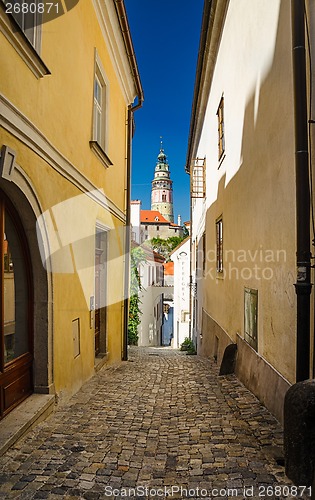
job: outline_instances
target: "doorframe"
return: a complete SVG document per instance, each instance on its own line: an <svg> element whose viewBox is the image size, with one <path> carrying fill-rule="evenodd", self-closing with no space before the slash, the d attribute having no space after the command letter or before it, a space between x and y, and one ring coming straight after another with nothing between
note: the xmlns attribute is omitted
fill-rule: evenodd
<svg viewBox="0 0 315 500"><path fill-rule="evenodd" d="M30 254L30 261L33 278L33 300L34 340L33 384L35 393L44 394L55 394L53 360L53 336L54 328L53 305L53 285L51 261L49 254L44 267L41 256L41 248L49 248L48 232L45 226L39 228L37 221L41 218L43 211L40 200L35 187L21 166L14 161L11 166L10 173L0 168L0 190L11 202L15 208L20 222L23 227ZM4 144L1 149L1 158L7 148Z"/></svg>
<svg viewBox="0 0 315 500"><path fill-rule="evenodd" d="M103 233L106 235L104 253L105 251L105 260L106 264L105 269L105 288L104 292L105 298L105 303L100 309L100 351L96 356L95 351L95 344L94 347L94 352L95 358L102 358L108 355L108 346L107 309L108 285L108 263L109 241L109 237L110 227L106 225L99 221L96 221L95 228L94 253L94 300L96 305L95 286L95 266L96 244L95 242L97 233ZM94 325L94 333L95 331L95 323ZM95 334L94 336L94 342L95 340Z"/></svg>
<svg viewBox="0 0 315 500"><path fill-rule="evenodd" d="M6 364L4 362L4 293L2 293L1 302L0 323L2 332L0 336L0 370L2 381L0 413L0 419L10 412L34 391L34 379L33 375L34 357L34 324L33 320L34 308L34 299L33 290L34 290L30 251L24 228L18 212L11 201L2 189L0 195L0 260L1 258L0 272L1 292L4 291L4 258L3 236L5 233L5 214L8 214L16 231L25 267L27 292L26 320L27 336L27 351ZM12 403L9 407L5 409L4 391L6 386L8 387L26 375L29 379L27 386L23 386L26 390L25 394Z"/></svg>

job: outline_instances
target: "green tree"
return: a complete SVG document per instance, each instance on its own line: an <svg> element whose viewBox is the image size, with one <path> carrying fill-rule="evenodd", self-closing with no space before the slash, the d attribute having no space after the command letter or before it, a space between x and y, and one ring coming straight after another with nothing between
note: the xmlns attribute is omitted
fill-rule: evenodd
<svg viewBox="0 0 315 500"><path fill-rule="evenodd" d="M170 253L186 238L184 237L177 236L173 236L166 239L163 239L159 237L157 238L153 238L146 243L155 251L161 255L168 261L170 260Z"/></svg>

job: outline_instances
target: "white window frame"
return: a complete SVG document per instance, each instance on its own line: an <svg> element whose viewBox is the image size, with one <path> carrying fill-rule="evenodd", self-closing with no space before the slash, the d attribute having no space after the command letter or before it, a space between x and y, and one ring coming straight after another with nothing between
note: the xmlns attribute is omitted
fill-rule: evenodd
<svg viewBox="0 0 315 500"><path fill-rule="evenodd" d="M97 51L95 48L95 59L93 85L93 101L92 134L92 139L90 142L91 148L101 161L106 168L113 165L107 154L108 146L108 137L109 103L109 82ZM96 82L101 89L101 96L100 100L97 99L95 90L96 88Z"/></svg>
<svg viewBox="0 0 315 500"><path fill-rule="evenodd" d="M108 81L99 56L95 49L95 56L94 79L93 104L93 140L97 142L104 152L106 152L108 144L108 136L107 132L108 126L109 88ZM101 107L96 99L95 94L95 82L97 81L101 88ZM98 132L96 124L97 114L99 110L101 114L101 126L100 137L98 136Z"/></svg>

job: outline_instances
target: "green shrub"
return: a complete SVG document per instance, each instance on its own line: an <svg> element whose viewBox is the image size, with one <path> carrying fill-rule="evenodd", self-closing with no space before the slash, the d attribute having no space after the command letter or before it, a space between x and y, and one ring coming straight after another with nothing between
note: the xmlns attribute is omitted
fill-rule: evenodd
<svg viewBox="0 0 315 500"><path fill-rule="evenodd" d="M186 354L191 354L189 355L197 354L193 341L187 337L186 337L180 347L180 350L186 352Z"/></svg>

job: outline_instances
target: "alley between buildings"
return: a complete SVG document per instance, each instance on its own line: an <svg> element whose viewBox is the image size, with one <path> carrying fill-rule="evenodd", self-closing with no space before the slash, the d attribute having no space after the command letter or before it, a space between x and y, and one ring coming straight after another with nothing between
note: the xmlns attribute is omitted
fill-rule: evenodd
<svg viewBox="0 0 315 500"><path fill-rule="evenodd" d="M281 463L282 445L282 430L280 425L252 394L245 389L233 375L218 377L217 368L210 360L188 355L166 348L130 348L129 360L115 369L102 370L94 377L67 403L59 404L54 414L35 428L0 458L0 497L24 499L62 498L68 499L139 498L291 498L290 492L291 484L285 476ZM301 496L293 493L292 497Z"/></svg>

